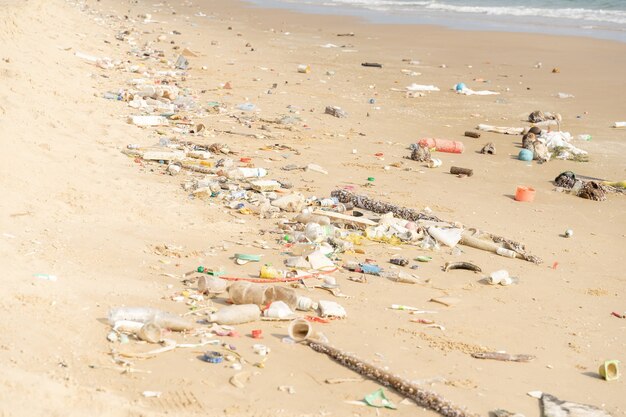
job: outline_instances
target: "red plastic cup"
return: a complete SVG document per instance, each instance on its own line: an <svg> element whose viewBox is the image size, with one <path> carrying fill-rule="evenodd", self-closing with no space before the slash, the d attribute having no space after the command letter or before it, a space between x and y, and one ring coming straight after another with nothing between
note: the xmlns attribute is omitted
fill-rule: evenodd
<svg viewBox="0 0 626 417"><path fill-rule="evenodd" d="M251 331L252 338L257 339L261 339L262 337L262 330L260 329L256 329Z"/></svg>
<svg viewBox="0 0 626 417"><path fill-rule="evenodd" d="M518 186L516 190L515 199L516 201L525 202L531 202L534 200L535 194L535 189L531 187L522 186Z"/></svg>

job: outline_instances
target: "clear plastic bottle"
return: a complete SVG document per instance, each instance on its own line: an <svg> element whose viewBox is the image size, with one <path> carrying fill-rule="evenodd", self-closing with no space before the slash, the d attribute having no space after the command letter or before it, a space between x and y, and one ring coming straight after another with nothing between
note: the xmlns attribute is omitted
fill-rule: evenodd
<svg viewBox="0 0 626 417"><path fill-rule="evenodd" d="M158 309L147 307L120 307L109 310L108 320L111 325L115 325L116 322L125 320L146 323L151 322L160 327L176 331L190 330L194 327L193 323L176 315L162 311Z"/></svg>
<svg viewBox="0 0 626 417"><path fill-rule="evenodd" d="M261 312L258 306L254 304L244 304L240 305L234 305L225 307L214 313L209 316L209 321L222 325L231 325L247 323L258 320L261 316Z"/></svg>
<svg viewBox="0 0 626 417"><path fill-rule="evenodd" d="M292 310L296 308L298 304L298 297L295 289L279 286L269 286L246 282L236 282L229 287L228 291L230 298L234 304L242 305L245 304L254 304L258 306L265 306L275 301L284 301Z"/></svg>
<svg viewBox="0 0 626 417"><path fill-rule="evenodd" d="M330 220L327 216L316 215L309 212L303 212L295 217L295 221L305 224L310 223L316 223L322 226L330 225Z"/></svg>

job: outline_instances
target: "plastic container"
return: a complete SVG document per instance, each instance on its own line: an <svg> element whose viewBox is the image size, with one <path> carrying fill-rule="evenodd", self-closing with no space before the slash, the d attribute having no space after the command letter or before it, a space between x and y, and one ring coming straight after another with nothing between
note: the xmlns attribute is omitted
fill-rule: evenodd
<svg viewBox="0 0 626 417"><path fill-rule="evenodd" d="M535 193L535 189L531 187L523 186L518 186L516 190L515 196L515 200L517 201L524 202L530 202L534 201Z"/></svg>
<svg viewBox="0 0 626 417"><path fill-rule="evenodd" d="M284 301L292 310L296 308L298 304L298 297L296 291L291 288L279 286L269 286L246 282L236 282L229 287L228 291L230 298L234 304L252 304L263 307L276 301Z"/></svg>
<svg viewBox="0 0 626 417"><path fill-rule="evenodd" d="M429 148L435 148L438 152L458 153L462 153L464 150L464 145L462 142L450 140L443 139L427 138L421 138L418 143L420 145L425 145Z"/></svg>
<svg viewBox="0 0 626 417"><path fill-rule="evenodd" d="M141 340L146 341L150 343L159 343L163 339L162 335L162 331L161 327L152 322L148 322L142 326L136 334Z"/></svg>
<svg viewBox="0 0 626 417"><path fill-rule="evenodd" d="M145 307L121 307L110 309L108 317L109 323L112 325L119 321L133 321L143 323L147 323L151 322L160 327L176 331L190 330L194 328L194 324L191 322L176 315L153 308Z"/></svg>
<svg viewBox="0 0 626 417"><path fill-rule="evenodd" d="M442 160L437 158L431 158L428 162L428 167L431 168L436 168L442 166Z"/></svg>
<svg viewBox="0 0 626 417"><path fill-rule="evenodd" d="M521 149L518 155L518 159L522 161L532 161L534 157L534 153L530 150L528 149Z"/></svg>
<svg viewBox="0 0 626 417"><path fill-rule="evenodd" d="M261 316L261 312L258 306L253 304L245 304L241 305L234 305L225 307L214 313L209 316L209 321L222 325L232 325L246 323L258 320Z"/></svg>

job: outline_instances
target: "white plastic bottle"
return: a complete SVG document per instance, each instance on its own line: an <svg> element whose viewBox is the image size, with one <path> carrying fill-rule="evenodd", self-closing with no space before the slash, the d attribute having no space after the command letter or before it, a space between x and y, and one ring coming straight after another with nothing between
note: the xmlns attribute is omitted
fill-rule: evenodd
<svg viewBox="0 0 626 417"><path fill-rule="evenodd" d="M233 305L225 307L214 313L209 316L209 321L222 325L233 325L251 322L259 319L261 315L261 312L258 306L254 304L245 304L241 305Z"/></svg>

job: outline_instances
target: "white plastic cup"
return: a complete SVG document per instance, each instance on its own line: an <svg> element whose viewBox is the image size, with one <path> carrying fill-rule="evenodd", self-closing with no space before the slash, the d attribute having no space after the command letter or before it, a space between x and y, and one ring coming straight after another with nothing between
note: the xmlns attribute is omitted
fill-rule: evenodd
<svg viewBox="0 0 626 417"><path fill-rule="evenodd" d="M490 273L489 282L490 284L495 285L500 284L504 285L508 285L513 282L512 281L507 270L499 270L494 272ZM508 284L504 284L504 282L508 282Z"/></svg>

